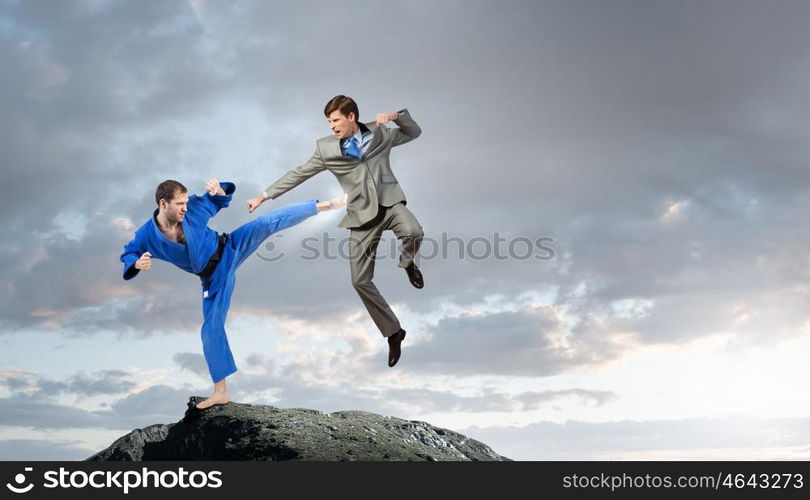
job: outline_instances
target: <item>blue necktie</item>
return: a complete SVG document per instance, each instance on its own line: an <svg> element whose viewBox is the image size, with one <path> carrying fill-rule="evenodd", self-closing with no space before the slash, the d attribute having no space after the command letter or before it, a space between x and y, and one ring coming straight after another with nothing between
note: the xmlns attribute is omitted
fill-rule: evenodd
<svg viewBox="0 0 810 500"><path fill-rule="evenodd" d="M355 158L360 159L361 153L357 145L356 137L354 136L350 138L346 147L346 154Z"/></svg>

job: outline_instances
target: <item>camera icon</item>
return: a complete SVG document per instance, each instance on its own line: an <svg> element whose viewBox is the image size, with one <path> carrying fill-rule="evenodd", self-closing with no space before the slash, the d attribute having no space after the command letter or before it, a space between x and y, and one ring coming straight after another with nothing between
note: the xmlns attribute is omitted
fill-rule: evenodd
<svg viewBox="0 0 810 500"><path fill-rule="evenodd" d="M34 484L29 484L25 486L16 486L8 482L6 485L8 489L15 493L26 493L31 490L34 486ZM15 481L17 485L21 485L26 482L26 478L23 473L19 473L15 475ZM27 472L33 471L33 467L26 467L23 469Z"/></svg>

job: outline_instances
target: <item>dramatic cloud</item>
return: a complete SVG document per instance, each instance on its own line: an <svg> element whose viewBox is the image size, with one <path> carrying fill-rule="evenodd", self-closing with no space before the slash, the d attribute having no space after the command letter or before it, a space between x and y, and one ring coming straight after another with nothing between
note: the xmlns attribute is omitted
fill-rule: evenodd
<svg viewBox="0 0 810 500"><path fill-rule="evenodd" d="M408 348L409 364L419 370L457 374L488 374L542 376L555 374L574 368L602 363L616 359L626 350L633 346L632 337L622 331L611 331L596 322L582 321L570 328L565 327L566 318L552 307L534 306L523 310L491 313L472 313L440 319L432 330L430 339Z"/></svg>
<svg viewBox="0 0 810 500"><path fill-rule="evenodd" d="M733 5L738 14L729 20L722 3L630 8L517 2L497 11L487 4L364 6L367 19L396 18L390 37L413 42L393 56L385 43L369 45L366 60L379 61L347 74L329 57L333 41L329 30L313 30L301 39L298 25L329 26L329 15L302 5L154 2L145 7L116 2L85 5L12 4L3 34L9 71L4 162L10 194L4 201L4 218L42 234L0 246L0 253L17 264L0 281L17 300L7 306L8 327L54 324L82 334L102 330L154 332L193 327L200 320L190 279L177 279L177 269L147 278L160 289L116 281L114 259L131 233L109 229L116 219L139 225L151 212L149 192L159 179L219 170L244 187L217 227L228 231L248 219L242 201L309 156L314 139L327 131L319 109L336 87L352 89L364 108L408 106L427 132L394 154L395 168L428 235L441 243L444 236L461 238L466 249L482 251L484 243L468 246L472 239L554 237L552 261L459 257L456 245L441 248L450 258L425 261L427 289L415 294L390 260L380 263L379 281L391 303L405 302L415 312L428 313L442 303L475 304L483 293L517 295L546 282L560 287L559 301L587 319L618 300L637 299L656 302L641 335L654 340L675 341L728 327L728 309L760 299L764 287L787 295L806 275L808 233L790 221L808 208L806 152L794 131L803 119L790 104L801 101L809 76L795 63L807 57L800 40L806 6L790 5L794 15L782 16L758 4ZM244 268L233 307L301 318L342 318L361 308L347 281L348 261L301 261L300 240L329 228L329 236L346 236L330 224L309 223L277 240L290 254L275 264L252 258ZM336 188L327 172L276 202L272 206ZM244 119L261 128L253 137L235 136L223 123L238 127ZM149 293L151 302L168 306L143 315L144 302L122 298ZM382 89L367 82L396 67L396 76ZM673 317L704 319L700 329L672 321ZM230 146L238 163L219 165ZM423 75L436 75L444 75L425 89ZM453 35L448 37L443 19L455 19ZM489 116L480 117L480 103L490 99ZM315 76L341 74L339 83ZM32 206L27 199L47 199L50 203ZM488 141L473 140L485 129ZM569 297L585 285L585 296ZM708 298L680 298L701 292Z"/></svg>
<svg viewBox="0 0 810 500"><path fill-rule="evenodd" d="M63 394L71 394L79 396L87 396L108 395L124 393L135 388L135 383L132 379L132 374L123 370L104 370L90 375L80 372L63 381L51 379L35 373L12 371L0 372L0 386L16 394L21 394L33 400L50 399Z"/></svg>
<svg viewBox="0 0 810 500"><path fill-rule="evenodd" d="M86 429L91 430L106 429L121 430L127 432L134 428L139 428L156 423L171 423L181 419L186 409L186 401L194 392L158 385L116 400L105 410L87 410L80 407L54 403L25 396L16 396L0 399L0 403L9 409L0 416L0 425L54 430L65 429Z"/></svg>
<svg viewBox="0 0 810 500"><path fill-rule="evenodd" d="M209 371L205 362L204 358L201 354L185 352L180 353L174 353L173 360L184 370L188 370L204 378L210 377Z"/></svg>

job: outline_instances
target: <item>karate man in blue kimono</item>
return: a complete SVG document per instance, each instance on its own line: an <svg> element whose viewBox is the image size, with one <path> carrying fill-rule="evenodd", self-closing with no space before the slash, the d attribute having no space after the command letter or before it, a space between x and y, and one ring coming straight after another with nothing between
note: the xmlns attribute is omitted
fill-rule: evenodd
<svg viewBox="0 0 810 500"><path fill-rule="evenodd" d="M235 188L235 184L211 179L205 185L206 195L187 195L187 189L178 181L166 180L157 187L155 198L158 206L151 218L135 232L135 238L126 244L120 259L123 263L123 279L130 280L142 270L151 270L153 258L169 262L188 272L194 273L201 278L204 321L201 331L204 356L214 385L214 393L195 407L199 410L229 402L225 378L237 370L229 345L224 326L234 288L236 270L258 247L270 235L299 223L321 211L345 206L345 196L324 202L315 199L285 206L265 214L227 234L219 235L207 226L208 220L230 204Z"/></svg>

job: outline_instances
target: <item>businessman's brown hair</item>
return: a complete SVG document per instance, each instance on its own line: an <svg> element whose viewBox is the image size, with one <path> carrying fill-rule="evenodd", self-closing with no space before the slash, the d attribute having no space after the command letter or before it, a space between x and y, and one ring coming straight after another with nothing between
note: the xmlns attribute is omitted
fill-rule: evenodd
<svg viewBox="0 0 810 500"><path fill-rule="evenodd" d="M338 95L329 100L324 109L324 115L328 118L330 114L336 110L341 111L339 112L348 118L349 113L354 113L356 121L359 121L359 111L356 102L350 97L342 95Z"/></svg>

